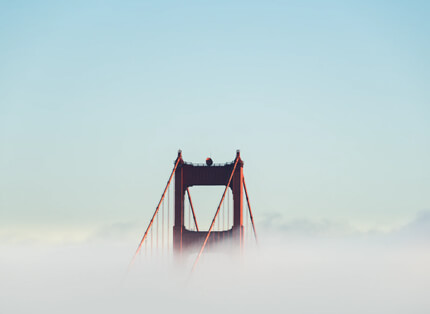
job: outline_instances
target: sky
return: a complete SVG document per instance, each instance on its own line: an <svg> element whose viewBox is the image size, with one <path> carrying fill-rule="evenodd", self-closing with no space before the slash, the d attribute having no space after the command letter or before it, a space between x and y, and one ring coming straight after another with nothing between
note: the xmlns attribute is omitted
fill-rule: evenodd
<svg viewBox="0 0 430 314"><path fill-rule="evenodd" d="M113 1L0 1L0 312L9 314L34 313L54 313L193 312L221 313L227 309L246 313L287 312L300 314L327 313L401 313L422 314L430 312L428 293L430 289L430 87L430 1L252 1ZM201 163L209 156L217 163L231 162L240 149L259 241L255 246L249 228L245 229L245 246L240 254L215 250L202 255L194 271L190 273L195 254L179 264L167 250L138 254L134 265L126 270L168 180L179 148L185 161ZM204 229L210 223L224 188L220 187L191 187L199 225Z"/></svg>
<svg viewBox="0 0 430 314"><path fill-rule="evenodd" d="M208 155L217 163L232 161L238 148L245 163L244 171L257 225L267 225L274 218L286 225L295 221L347 225L359 230L392 230L406 225L430 209L430 78L429 3L424 1L237 1L0 1L0 229L4 238L13 234L31 238L46 231L53 237L84 239L86 235L103 226L119 224L145 226L155 209L180 148L186 161L203 162ZM211 218L217 206L202 199L203 220Z"/></svg>

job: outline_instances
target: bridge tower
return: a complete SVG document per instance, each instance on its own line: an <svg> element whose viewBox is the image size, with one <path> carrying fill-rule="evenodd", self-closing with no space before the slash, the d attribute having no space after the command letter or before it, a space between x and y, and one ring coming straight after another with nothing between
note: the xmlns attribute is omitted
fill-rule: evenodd
<svg viewBox="0 0 430 314"><path fill-rule="evenodd" d="M202 243L207 236L208 231L194 231L186 229L184 221L184 205L185 195L188 188L194 186L227 186L232 191L233 199L233 225L231 229L222 231L212 231L208 240L208 246L214 245L222 241L231 241L239 246L242 244L243 238L243 164L240 155L240 151L238 150L234 161L230 163L220 164L195 164L184 162L181 151L179 151L176 161L178 165L175 172L174 213L173 242L174 253L179 254L192 251Z"/></svg>
<svg viewBox="0 0 430 314"><path fill-rule="evenodd" d="M173 251L175 255L180 256L185 253L194 252L200 248L198 255L194 263L193 269L198 261L205 247L213 247L222 242L233 244L234 246L242 248L244 240L244 219L246 223L246 233L248 229L248 222L251 222L256 243L257 236L248 194L243 173L243 162L240 156L241 151L237 150L235 159L231 163L219 164L213 164L210 158L206 159L206 164L195 164L183 161L182 151L179 150L174 166L154 213L149 223L130 264L131 265L141 251L143 245L145 245L145 252L149 245L151 253L153 246L163 254L165 248L170 251L170 244L173 243ZM225 188L209 229L205 231L199 230L189 190L193 186L224 186ZM232 193L233 199L233 223L231 229L221 230L219 226L220 221L219 216L220 210L229 189ZM185 210L184 202L187 194L194 220L195 230L187 229L185 223ZM174 210L172 220L170 220L170 186L174 176ZM246 197L247 211L245 220L243 209L244 193ZM218 230L214 231L214 224L218 218ZM170 225L173 219L173 227ZM173 228L173 234L169 233ZM145 241L149 237L149 242Z"/></svg>

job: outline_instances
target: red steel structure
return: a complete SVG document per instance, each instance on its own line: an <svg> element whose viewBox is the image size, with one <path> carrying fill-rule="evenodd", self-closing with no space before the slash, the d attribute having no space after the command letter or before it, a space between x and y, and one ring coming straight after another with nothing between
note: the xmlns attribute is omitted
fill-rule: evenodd
<svg viewBox="0 0 430 314"><path fill-rule="evenodd" d="M132 263L140 251L148 236L151 236L151 252L153 240L153 232L151 228L155 221L156 227L156 242L158 247L159 212L161 207L162 241L162 247L164 242L164 226L165 222L164 213L165 208L164 203L166 193L168 194L167 209L167 247L170 248L169 241L170 217L169 206L170 192L169 187L173 177L175 177L174 190L174 222L172 239L173 245L173 251L176 256L180 256L185 253L195 252L200 247L194 267L197 263L205 247L214 247L224 242L237 247L242 247L244 240L244 216L243 207L244 199L243 194L245 193L249 216L256 242L257 237L248 194L243 173L243 162L240 156L241 151L237 150L235 159L231 163L219 164L214 164L210 158L206 159L206 164L195 164L183 161L182 151L179 150L173 169L160 200L133 258ZM199 230L193 204L191 198L189 188L195 186L226 186L209 229L207 232ZM231 228L224 230L220 230L220 222L218 218L218 231L213 231L214 227L224 201L230 189L233 199L233 222ZM194 228L185 225L185 193L190 205L189 222L192 213Z"/></svg>
<svg viewBox="0 0 430 314"><path fill-rule="evenodd" d="M189 230L185 227L184 218L184 203L185 193L189 187L196 186L224 186L231 189L233 197L233 225L231 229L223 231L212 231L208 239L208 243L216 243L227 239L231 239L239 245L241 244L243 231L243 162L240 157L240 152L238 151L234 162L219 165L215 164L211 166L205 165L197 165L183 161L181 150L178 153L179 164L175 172L175 194L174 215L173 240L173 247L176 254L193 251L195 247L201 245L208 235L209 231L195 231Z"/></svg>

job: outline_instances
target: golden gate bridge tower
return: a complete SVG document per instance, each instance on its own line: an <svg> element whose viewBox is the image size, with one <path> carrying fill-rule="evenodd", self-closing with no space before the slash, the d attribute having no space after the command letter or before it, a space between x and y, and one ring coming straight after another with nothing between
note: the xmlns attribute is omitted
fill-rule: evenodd
<svg viewBox="0 0 430 314"><path fill-rule="evenodd" d="M220 164L214 164L211 158L207 158L205 164L197 164L183 161L182 150L179 150L174 166L159 202L135 253L132 262L143 248L153 250L170 251L171 243L173 248L173 254L179 257L185 254L198 252L194 265L196 265L205 248L228 246L241 250L246 239L245 232L249 233L247 229L250 221L255 240L258 240L243 172L244 163L241 158L239 149L237 150L235 159L231 162ZM203 231L199 229L189 188L194 186L225 186L224 190L208 231ZM227 224L225 224L225 198L232 194L232 211L230 215L230 203L228 198ZM174 176L174 184L173 213L170 212L171 205L170 186ZM245 194L247 210L243 211ZM185 204L188 199L189 210L187 212ZM188 213L188 227L186 223L186 213ZM230 216L233 220L230 226ZM191 216L193 221L191 225ZM223 222L221 227L221 219Z"/></svg>

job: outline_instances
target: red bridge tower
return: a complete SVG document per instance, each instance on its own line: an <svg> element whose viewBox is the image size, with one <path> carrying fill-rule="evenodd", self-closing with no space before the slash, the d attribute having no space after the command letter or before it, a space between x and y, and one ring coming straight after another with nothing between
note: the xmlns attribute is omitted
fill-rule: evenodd
<svg viewBox="0 0 430 314"><path fill-rule="evenodd" d="M246 223L250 220L256 242L257 237L243 172L243 162L240 156L241 151L237 150L235 159L231 163L219 164L213 164L210 158L206 159L206 164L196 164L185 162L182 158L182 151L179 150L174 166L166 186L149 224L135 253L132 264L144 244L149 245L145 239L150 236L150 249L151 253L154 245L159 250L159 229L161 229L161 251L165 248L164 244L167 244L167 251L170 247L171 239L173 243L173 250L176 255L181 255L185 252L192 252L201 247L194 265L195 266L205 247L211 247L223 242L231 243L239 247L243 247L244 237L244 216L243 206L244 200L243 196L245 192L248 209ZM209 229L207 232L199 230L192 203L189 190L193 186L226 186ZM233 223L231 229L214 231L213 228L229 188L233 196ZM167 215L165 215L165 198L174 175L175 179L174 190L174 219L173 234L171 238L170 214L170 191L167 198ZM186 193L188 197L195 224L196 230L187 229L185 225L184 204ZM155 233L152 227L155 222Z"/></svg>
<svg viewBox="0 0 430 314"><path fill-rule="evenodd" d="M192 251L192 248L202 244L209 231L193 231L185 229L184 218L184 204L185 194L188 188L194 186L224 186L231 189L233 197L233 225L230 230L220 231L212 231L208 240L208 245L230 239L241 246L243 231L243 162L240 157L240 151L238 150L234 161L230 163L209 165L187 163L183 161L181 151L178 152L178 156L176 162L178 165L175 172L175 194L173 240L174 253L182 253L182 251Z"/></svg>

